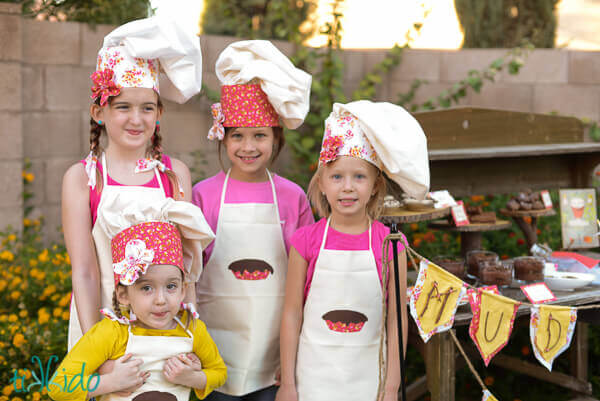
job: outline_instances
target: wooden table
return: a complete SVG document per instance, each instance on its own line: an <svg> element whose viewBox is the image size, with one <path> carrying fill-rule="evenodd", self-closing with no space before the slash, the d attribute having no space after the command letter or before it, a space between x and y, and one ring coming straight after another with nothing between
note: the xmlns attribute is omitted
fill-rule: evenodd
<svg viewBox="0 0 600 401"><path fill-rule="evenodd" d="M537 217L553 216L557 214L554 209L548 209L524 211L520 210L516 211L511 211L507 209L500 209L500 213L505 216L512 218L524 234L527 242L529 253L532 246L537 243ZM526 223L525 219L527 217L531 218L530 223Z"/></svg>
<svg viewBox="0 0 600 401"><path fill-rule="evenodd" d="M447 231L460 232L461 238L461 254L464 258L468 252L472 250L481 250L482 233L488 231L493 231L511 228L511 222L504 220L496 220L496 222L492 224L484 223L474 223L457 227L446 220L437 220L429 223L428 226L431 228Z"/></svg>
<svg viewBox="0 0 600 401"><path fill-rule="evenodd" d="M432 209L421 211L412 211L402 207L400 208L385 208L382 215L379 219L384 224L389 226L394 223L398 225L408 223L413 223L438 219L448 216L450 213L450 207L439 209Z"/></svg>
<svg viewBox="0 0 600 401"><path fill-rule="evenodd" d="M588 323L577 322L575 336L569 348L571 375L555 372L550 372L540 364L534 364L500 353L491 360L491 364L545 381L550 382L583 395L591 395L592 387L588 380ZM457 350L449 332L443 332L432 337L424 346L427 377L426 382L431 395L431 401L455 401L455 375L457 364L462 365L462 356ZM557 300L549 303L573 306L600 302L600 286L590 286L572 291L554 291ZM469 305L460 306L456 314L454 325L459 326L469 325L472 316ZM519 301L528 302L520 289L514 288L501 289L502 294ZM408 392L410 400L417 399L423 387L423 378L410 386L416 391ZM461 343L469 355L474 360L481 357L469 338L465 345ZM528 306L520 305L516 316L526 315L530 313Z"/></svg>

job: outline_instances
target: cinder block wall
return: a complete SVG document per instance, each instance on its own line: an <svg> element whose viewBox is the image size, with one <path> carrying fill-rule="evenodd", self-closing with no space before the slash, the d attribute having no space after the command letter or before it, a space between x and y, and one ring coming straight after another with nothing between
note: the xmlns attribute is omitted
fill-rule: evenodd
<svg viewBox="0 0 600 401"><path fill-rule="evenodd" d="M48 238L59 239L61 181L65 170L72 164L85 157L89 150L89 135L90 75L94 68L97 52L105 35L115 27L99 25L94 30L84 23L54 23L21 18L19 5L0 3L0 138L2 142L0 149L0 186L0 229L9 224L19 227L22 220L22 164L25 157L31 160L36 178L33 185L35 213L46 217ZM600 52L585 52L549 49L533 51L519 75L500 74L495 84L486 83L480 93L470 93L460 104L544 113L552 111L600 121ZM415 102L422 103L466 77L469 70L483 68L508 51L501 49L472 49L458 51L406 50L402 64L386 76L377 93L378 100L395 101L398 92L407 91L414 78L426 79L430 83L422 87L416 95ZM192 166L194 161L192 152L202 150L207 164L199 166L207 176L219 170L215 144L205 139L212 120L207 100L193 99L184 106L166 102L166 110L161 124L165 151ZM385 50L344 50L344 89L348 97L356 89L362 77L385 57ZM203 55L203 82L214 90L220 88L213 68L219 53L236 38L217 36L204 36L200 38ZM274 43L284 54L293 55L294 45L283 42ZM290 161L289 154L284 154L274 169L279 171Z"/></svg>

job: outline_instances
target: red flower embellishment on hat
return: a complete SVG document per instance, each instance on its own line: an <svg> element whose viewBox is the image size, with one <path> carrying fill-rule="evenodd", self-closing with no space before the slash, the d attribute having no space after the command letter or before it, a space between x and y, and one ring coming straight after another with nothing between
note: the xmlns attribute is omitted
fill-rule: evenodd
<svg viewBox="0 0 600 401"><path fill-rule="evenodd" d="M152 262L154 258L154 249L146 249L146 245L144 241L136 239L132 239L126 244L125 253L125 258L121 261L117 263L113 263L113 269L115 274L119 276L120 283L126 285L131 285L136 281L140 273L144 275L148 267Z"/></svg>
<svg viewBox="0 0 600 401"><path fill-rule="evenodd" d="M115 96L119 95L120 91L120 87L114 82L114 73L112 69L103 69L105 70L96 71L91 74L91 78L94 84L91 89L93 94L92 94L91 98L95 100L100 97L100 106L104 106L110 96Z"/></svg>
<svg viewBox="0 0 600 401"><path fill-rule="evenodd" d="M319 157L319 162L324 164L332 161L336 159L338 155L339 150L343 145L343 138L340 136L329 136L324 139L322 144L322 148Z"/></svg>

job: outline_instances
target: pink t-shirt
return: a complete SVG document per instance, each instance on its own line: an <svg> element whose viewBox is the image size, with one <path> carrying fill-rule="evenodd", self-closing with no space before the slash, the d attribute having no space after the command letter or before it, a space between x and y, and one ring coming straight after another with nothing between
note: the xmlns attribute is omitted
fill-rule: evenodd
<svg viewBox="0 0 600 401"><path fill-rule="evenodd" d="M90 187L89 189L90 207L92 219L92 226L94 225L97 217L97 210L101 197L101 193ZM159 172L163 187L167 197L173 197L173 190L166 174L162 172ZM142 185L144 187L159 188L160 186L155 174L152 179L146 183ZM162 159L163 162L168 169L172 168L171 160L168 156L163 154ZM122 186L126 186L114 180L107 174L107 180L109 185ZM97 166L98 170L102 173L103 169L100 157ZM81 160L81 163L86 164L85 160Z"/></svg>
<svg viewBox="0 0 600 401"><path fill-rule="evenodd" d="M298 228L314 223L314 218L307 197L300 186L276 174L272 174L282 226L283 236L286 248L289 252L290 238ZM222 190L226 175L223 171L194 185L192 192L192 203L201 208L206 220L216 234ZM227 188L225 196L225 203L273 203L272 189L269 181L261 182L245 182L236 180L229 177ZM205 263L208 262L214 246L214 240L205 250Z"/></svg>
<svg viewBox="0 0 600 401"><path fill-rule="evenodd" d="M327 219L324 218L311 225L298 229L291 238L291 244L308 263L304 293L304 301L306 301L311 284L326 225ZM346 234L329 227L325 245L325 249L340 250L369 250L368 238L369 236L368 230L360 234ZM382 247L385 237L390 233L390 229L378 221L373 221L372 228L371 248L373 252L377 266L380 282L382 278ZM398 252L404 251L404 246L402 242L398 242ZM392 257L392 248L390 244L389 261Z"/></svg>

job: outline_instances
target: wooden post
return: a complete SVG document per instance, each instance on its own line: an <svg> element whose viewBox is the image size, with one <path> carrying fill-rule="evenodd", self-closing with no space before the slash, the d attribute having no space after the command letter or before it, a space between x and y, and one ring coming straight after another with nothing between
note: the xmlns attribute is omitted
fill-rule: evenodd
<svg viewBox="0 0 600 401"><path fill-rule="evenodd" d="M455 401L455 346L449 333L443 332L433 336L425 345L426 351L426 365L427 383L431 396L431 401Z"/></svg>

